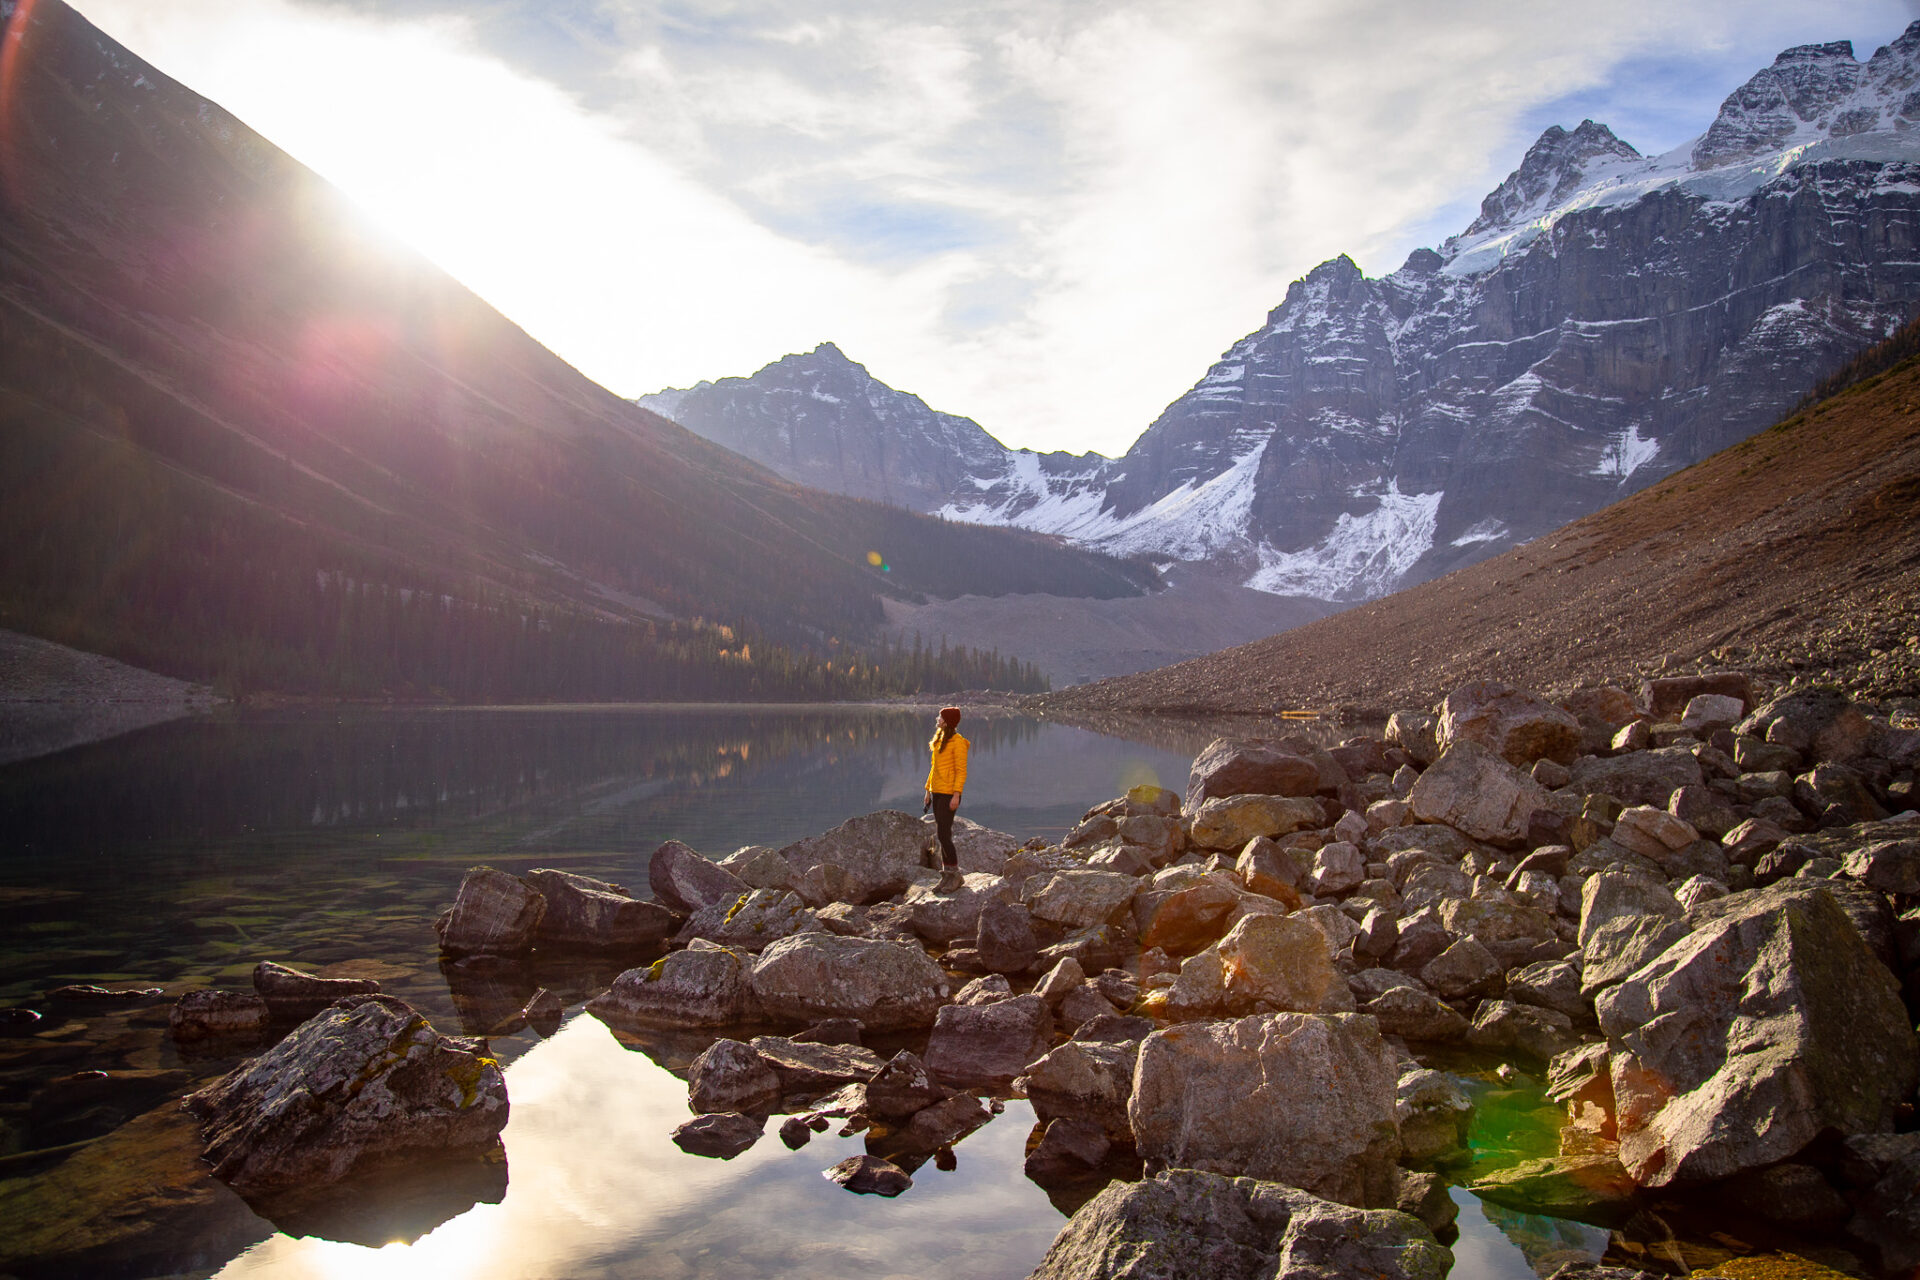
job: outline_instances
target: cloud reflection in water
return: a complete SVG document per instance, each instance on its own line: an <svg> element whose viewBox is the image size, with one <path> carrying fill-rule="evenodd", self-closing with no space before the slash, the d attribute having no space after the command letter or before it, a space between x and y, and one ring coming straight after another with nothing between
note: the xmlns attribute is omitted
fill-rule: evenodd
<svg viewBox="0 0 1920 1280"><path fill-rule="evenodd" d="M958 1169L946 1174L924 1165L909 1192L895 1200L851 1195L820 1177L820 1171L864 1149L860 1140L821 1135L799 1151L787 1151L770 1125L758 1145L730 1162L687 1156L667 1136L687 1115L685 1084L639 1052L628 1051L594 1018L578 1015L552 1039L532 1048L506 1071L513 1112L505 1132L511 1180L503 1203L477 1206L411 1244L375 1249L277 1234L233 1260L219 1275L287 1280L416 1280L420 1275L497 1274L531 1279L645 1275L663 1280L724 1275L919 1277L938 1271L945 1280L1023 1277L1036 1265L1063 1221L1043 1192L1020 1172L1032 1112L1023 1101L957 1146Z"/></svg>

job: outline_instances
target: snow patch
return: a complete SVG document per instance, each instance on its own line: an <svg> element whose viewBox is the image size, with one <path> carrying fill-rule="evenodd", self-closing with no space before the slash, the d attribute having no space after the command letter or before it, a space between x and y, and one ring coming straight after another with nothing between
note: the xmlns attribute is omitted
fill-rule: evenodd
<svg viewBox="0 0 1920 1280"><path fill-rule="evenodd" d="M1391 480L1374 510L1358 516L1342 513L1329 535L1303 552L1280 552L1263 543L1258 551L1260 566L1245 582L1247 587L1275 594L1304 596L1332 601L1369 599L1389 592L1433 545L1437 512L1444 493L1402 494Z"/></svg>
<svg viewBox="0 0 1920 1280"><path fill-rule="evenodd" d="M1506 536L1508 532L1508 527L1505 522L1495 517L1488 517L1477 522L1449 544L1453 547L1462 547L1497 540Z"/></svg>
<svg viewBox="0 0 1920 1280"><path fill-rule="evenodd" d="M1591 474L1623 482L1642 466L1654 459L1660 451L1660 442L1656 439L1642 437L1639 433L1639 424L1635 423L1611 439L1602 449L1601 455Z"/></svg>

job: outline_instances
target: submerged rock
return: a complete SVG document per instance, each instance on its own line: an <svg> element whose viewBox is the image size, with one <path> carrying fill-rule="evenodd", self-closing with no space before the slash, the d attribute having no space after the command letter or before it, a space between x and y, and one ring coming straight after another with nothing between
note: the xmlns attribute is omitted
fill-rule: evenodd
<svg viewBox="0 0 1920 1280"><path fill-rule="evenodd" d="M420 1014L396 999L372 996L349 1008L331 1008L303 1023L278 1044L187 1098L187 1106L200 1121L205 1156L217 1177L251 1200L312 1195L335 1183L427 1159L494 1154L510 1108L499 1065L467 1043L441 1035Z"/></svg>
<svg viewBox="0 0 1920 1280"><path fill-rule="evenodd" d="M252 973L255 990L265 1003L272 1019L283 1022L304 1020L342 997L377 993L380 989L377 981L370 979L334 979L322 978L275 962L260 962Z"/></svg>
<svg viewBox="0 0 1920 1280"><path fill-rule="evenodd" d="M887 1160L868 1154L864 1154L847 1159L823 1172L822 1176L852 1192L890 1197L897 1196L912 1186L912 1180L905 1170Z"/></svg>
<svg viewBox="0 0 1920 1280"><path fill-rule="evenodd" d="M169 1016L169 1032L177 1042L185 1042L216 1038L241 1038L259 1035L266 1030L270 1016L267 1001L258 994L205 989L186 992L175 1004Z"/></svg>

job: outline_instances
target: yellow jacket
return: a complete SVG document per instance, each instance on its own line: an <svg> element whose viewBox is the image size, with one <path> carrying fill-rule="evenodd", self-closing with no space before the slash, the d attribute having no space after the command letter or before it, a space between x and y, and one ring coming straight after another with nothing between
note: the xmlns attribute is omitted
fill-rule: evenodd
<svg viewBox="0 0 1920 1280"><path fill-rule="evenodd" d="M928 791L939 794L958 794L962 792L966 781L969 740L955 732L943 749L932 749L932 759L926 785Z"/></svg>

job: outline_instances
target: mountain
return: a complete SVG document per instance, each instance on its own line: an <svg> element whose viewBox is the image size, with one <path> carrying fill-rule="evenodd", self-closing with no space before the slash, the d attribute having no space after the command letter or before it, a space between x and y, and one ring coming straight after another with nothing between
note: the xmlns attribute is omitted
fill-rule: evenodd
<svg viewBox="0 0 1920 1280"><path fill-rule="evenodd" d="M1772 423L1821 377L1910 318L1920 292L1920 22L1861 64L1847 42L1791 48L1729 97L1702 136L1649 158L1596 122L1547 129L1458 237L1413 253L1397 272L1371 279L1343 255L1295 282L1261 328L1239 340L1116 461L1004 450L987 464L977 438L883 496L918 507L960 467L937 510L950 519L1033 529L1118 555L1203 563L1259 590L1338 603L1369 599L1500 552L1651 483ZM780 470L789 440L817 457L845 431L828 401L758 389L789 358L748 380L728 380L724 416L696 389L664 412ZM870 418L883 430L910 430L915 457L936 446L931 410L925 418ZM842 464L815 467L808 482L848 489ZM885 456L888 445L864 435L869 457ZM807 398L805 423L785 415Z"/></svg>
<svg viewBox="0 0 1920 1280"><path fill-rule="evenodd" d="M924 659L882 654L883 599L1016 591L1111 597L1139 594L1152 574L1037 537L951 524L802 488L594 385L429 262L370 230L339 193L212 103L139 61L58 0L0 5L5 130L0 130L0 624L188 678L300 692L488 697L822 696L912 687L923 680L1003 682L1013 675L991 654L931 674Z"/></svg>
<svg viewBox="0 0 1920 1280"><path fill-rule="evenodd" d="M1466 680L1495 680L1558 693L1580 685L1730 665L1782 680L1839 681L1864 696L1920 703L1920 379L1920 321L1915 321L1818 390L1819 402L1705 460L1518 549L1282 634L1153 672L1089 684L1028 700L1047 715L1098 724L1103 716L1263 715L1294 708L1340 708L1363 715L1431 705Z"/></svg>

